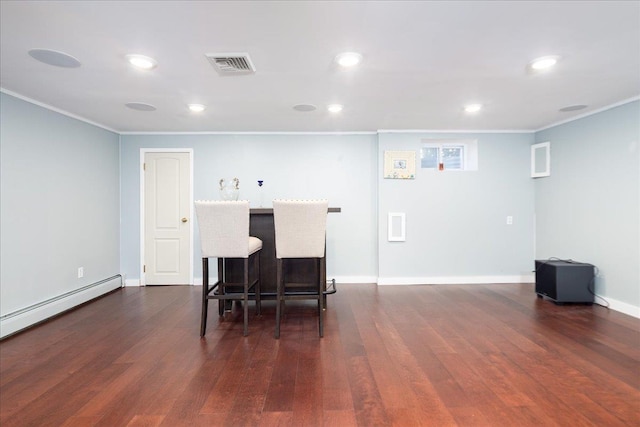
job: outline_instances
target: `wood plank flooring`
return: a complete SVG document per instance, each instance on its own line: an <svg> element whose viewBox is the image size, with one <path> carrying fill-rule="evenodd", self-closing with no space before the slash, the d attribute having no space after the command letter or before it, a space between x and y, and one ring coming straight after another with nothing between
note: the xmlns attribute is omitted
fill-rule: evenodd
<svg viewBox="0 0 640 427"><path fill-rule="evenodd" d="M242 312L239 306L220 320L216 305L211 305L206 338L199 338L200 286L123 288L60 317L0 342L0 426L15 426L517 426L640 426L640 320L597 306L571 305L559 306L535 296L532 284L405 286L343 285L328 301L324 338L318 339L315 306L309 302L288 302L280 340L274 340L275 302L264 302L262 317L255 317L252 303L248 337L242 337Z"/></svg>

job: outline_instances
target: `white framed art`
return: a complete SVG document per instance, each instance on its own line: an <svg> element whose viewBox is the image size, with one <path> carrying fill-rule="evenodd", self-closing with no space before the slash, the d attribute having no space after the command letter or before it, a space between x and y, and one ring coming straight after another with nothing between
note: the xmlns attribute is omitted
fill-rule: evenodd
<svg viewBox="0 0 640 427"><path fill-rule="evenodd" d="M384 151L384 167L383 174L385 179L415 179L416 167L416 151Z"/></svg>

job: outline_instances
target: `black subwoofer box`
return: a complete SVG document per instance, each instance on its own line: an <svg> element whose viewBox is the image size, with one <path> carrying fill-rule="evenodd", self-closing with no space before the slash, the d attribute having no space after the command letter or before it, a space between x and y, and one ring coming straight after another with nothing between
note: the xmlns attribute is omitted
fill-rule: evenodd
<svg viewBox="0 0 640 427"><path fill-rule="evenodd" d="M556 303L594 303L594 286L595 268L593 265L579 262L559 260L536 260L535 263L536 268L535 273L535 291L538 297L546 297L552 300Z"/></svg>

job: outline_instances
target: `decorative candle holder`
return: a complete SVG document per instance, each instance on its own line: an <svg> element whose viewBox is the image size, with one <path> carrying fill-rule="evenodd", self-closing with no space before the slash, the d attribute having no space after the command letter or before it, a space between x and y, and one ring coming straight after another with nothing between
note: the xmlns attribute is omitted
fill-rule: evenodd
<svg viewBox="0 0 640 427"><path fill-rule="evenodd" d="M234 201L238 200L239 194L239 178L234 178L231 180L225 180L224 178L219 180L221 200Z"/></svg>
<svg viewBox="0 0 640 427"><path fill-rule="evenodd" d="M259 191L259 207L263 208L263 191L262 189L264 181L262 180L258 180L257 183L258 183Z"/></svg>

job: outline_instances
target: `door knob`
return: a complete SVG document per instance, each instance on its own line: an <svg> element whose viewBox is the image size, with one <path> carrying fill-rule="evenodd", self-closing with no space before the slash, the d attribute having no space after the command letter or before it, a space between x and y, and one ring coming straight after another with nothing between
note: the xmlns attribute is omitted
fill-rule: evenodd
<svg viewBox="0 0 640 427"><path fill-rule="evenodd" d="M186 217L184 217L180 220L184 223L186 223L188 221Z"/></svg>

